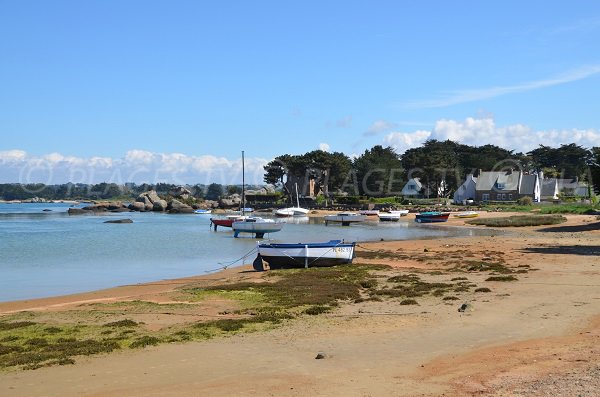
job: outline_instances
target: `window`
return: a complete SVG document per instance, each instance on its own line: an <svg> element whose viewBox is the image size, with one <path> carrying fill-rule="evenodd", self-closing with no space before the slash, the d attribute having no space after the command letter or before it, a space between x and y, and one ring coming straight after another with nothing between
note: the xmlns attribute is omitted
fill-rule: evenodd
<svg viewBox="0 0 600 397"><path fill-rule="evenodd" d="M497 182L496 184L497 188L501 190L505 188L505 183Z"/></svg>
<svg viewBox="0 0 600 397"><path fill-rule="evenodd" d="M408 190L414 190L412 191L416 190L416 185L411 184L409 185L408 186Z"/></svg>
<svg viewBox="0 0 600 397"><path fill-rule="evenodd" d="M485 194L482 194L482 201L489 201L489 196L491 196L487 193L483 193Z"/></svg>
<svg viewBox="0 0 600 397"><path fill-rule="evenodd" d="M512 194L508 194L508 198L510 202L511 201L513 200L513 195Z"/></svg>
<svg viewBox="0 0 600 397"><path fill-rule="evenodd" d="M503 201L506 200L506 194L502 194L501 197L502 195L502 199Z"/></svg>

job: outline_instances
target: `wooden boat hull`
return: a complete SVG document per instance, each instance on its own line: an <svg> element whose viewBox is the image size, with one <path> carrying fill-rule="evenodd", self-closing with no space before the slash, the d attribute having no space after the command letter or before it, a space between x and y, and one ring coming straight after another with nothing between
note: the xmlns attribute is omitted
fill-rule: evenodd
<svg viewBox="0 0 600 397"><path fill-rule="evenodd" d="M260 259L268 263L271 269L301 267L313 267L330 266L353 263L355 243L343 243L339 240L334 240L327 243L287 244L258 244L258 252Z"/></svg>

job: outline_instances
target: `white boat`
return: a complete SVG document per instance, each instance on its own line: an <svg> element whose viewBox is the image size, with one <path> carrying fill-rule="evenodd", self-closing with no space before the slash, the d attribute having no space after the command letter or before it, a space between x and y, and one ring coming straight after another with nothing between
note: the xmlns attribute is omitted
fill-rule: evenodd
<svg viewBox="0 0 600 397"><path fill-rule="evenodd" d="M254 234L258 238L263 238L265 234L277 232L283 228L284 223L278 222L271 219L267 219L259 217L248 217L241 220L237 220L232 223L232 228L234 232L234 237L238 238L240 233L247 233Z"/></svg>
<svg viewBox="0 0 600 397"><path fill-rule="evenodd" d="M281 243L272 243L258 244L258 255L253 265L256 270L264 270L262 262L263 260L268 263L271 269L287 267L300 267L329 266L341 264L352 263L354 253L355 243L345 243L341 240L333 240L323 243L299 243L295 244Z"/></svg>
<svg viewBox="0 0 600 397"><path fill-rule="evenodd" d="M396 213L401 215L399 216L404 216L408 215L409 211L410 210L392 210L388 212L395 214Z"/></svg>
<svg viewBox="0 0 600 397"><path fill-rule="evenodd" d="M333 215L325 215L324 218L326 226L331 222L342 223L342 226L348 226L352 223L362 222L366 220L366 215L362 215L354 213L348 212L343 212Z"/></svg>
<svg viewBox="0 0 600 397"><path fill-rule="evenodd" d="M295 207L290 207L282 209L276 210L275 213L276 215L281 217L296 216L303 216L308 214L310 210L303 208L301 208L299 202L298 187L296 182L295 186L296 190L297 206Z"/></svg>
<svg viewBox="0 0 600 397"><path fill-rule="evenodd" d="M212 210L208 209L198 209L194 211L194 213L199 214L211 214L212 212Z"/></svg>
<svg viewBox="0 0 600 397"><path fill-rule="evenodd" d="M379 215L380 210L360 210L359 213L360 215L371 216L375 216Z"/></svg>
<svg viewBox="0 0 600 397"><path fill-rule="evenodd" d="M380 221L399 221L401 216L401 214L400 213L390 212L380 212L378 215Z"/></svg>
<svg viewBox="0 0 600 397"><path fill-rule="evenodd" d="M464 211L466 212L462 212L454 214L454 217L461 218L471 218L478 217L479 215L479 213L475 211Z"/></svg>

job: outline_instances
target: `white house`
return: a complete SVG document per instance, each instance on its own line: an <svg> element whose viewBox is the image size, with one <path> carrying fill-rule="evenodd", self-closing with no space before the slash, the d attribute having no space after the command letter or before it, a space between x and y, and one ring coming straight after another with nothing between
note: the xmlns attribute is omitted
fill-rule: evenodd
<svg viewBox="0 0 600 397"><path fill-rule="evenodd" d="M422 191L423 187L418 177L416 178L412 178L408 180L408 181L403 188L401 194L406 197L421 197L422 195Z"/></svg>
<svg viewBox="0 0 600 397"><path fill-rule="evenodd" d="M469 174L466 178L465 182L458 187L454 194L453 198L454 204L466 204L466 200L475 200L476 194L476 189L477 177L474 177L473 174Z"/></svg>

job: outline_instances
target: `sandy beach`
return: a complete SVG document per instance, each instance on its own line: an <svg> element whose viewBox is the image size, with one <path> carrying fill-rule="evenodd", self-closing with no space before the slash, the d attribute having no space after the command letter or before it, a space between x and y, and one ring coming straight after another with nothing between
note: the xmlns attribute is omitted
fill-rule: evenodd
<svg viewBox="0 0 600 397"><path fill-rule="evenodd" d="M451 285L444 293L416 297L417 304L406 304L399 298L345 300L331 311L317 315L300 315L258 332L238 332L202 341L164 343L140 349L121 349L111 353L77 357L74 364L49 366L31 370L10 368L0 372L0 395L7 396L323 396L513 396L597 395L600 385L600 223L596 216L569 215L566 223L550 226L501 229L491 236L359 243L356 265L382 265L373 273L381 282L410 274L424 282ZM24 301L0 303L0 322L27 319L46 324L84 323L91 324L132 318L149 333L210 319L232 318L241 305L234 299L187 300L183 291L191 286L195 288L243 282L260 283L270 272L255 272L247 265L209 275L121 287L74 295ZM499 264L515 281L493 281L489 268L474 268L482 264ZM453 218L443 227L465 227L464 220ZM142 310L129 302L154 303L153 310ZM510 215L505 213L487 213L486 217Z"/></svg>

